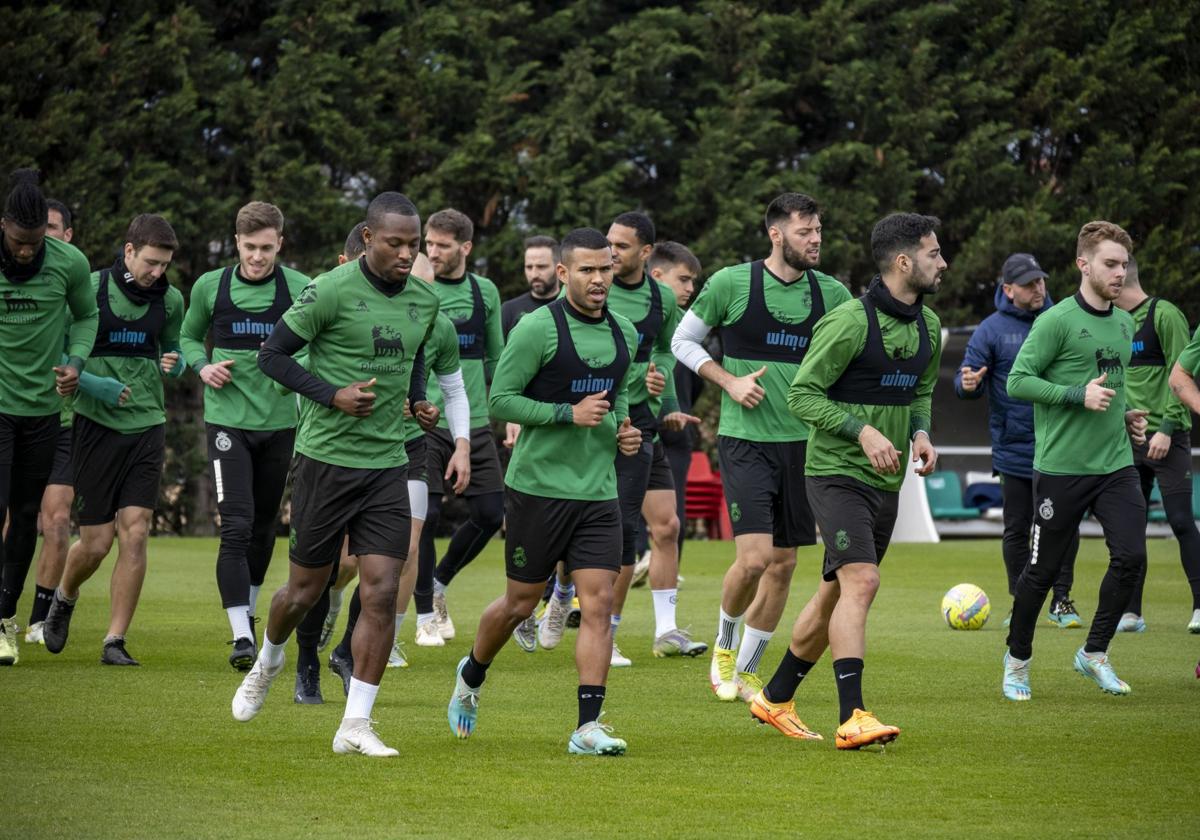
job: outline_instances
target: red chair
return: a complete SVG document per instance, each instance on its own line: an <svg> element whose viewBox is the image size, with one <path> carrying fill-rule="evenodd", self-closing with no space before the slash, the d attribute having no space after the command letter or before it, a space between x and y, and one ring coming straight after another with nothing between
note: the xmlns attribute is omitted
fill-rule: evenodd
<svg viewBox="0 0 1200 840"><path fill-rule="evenodd" d="M722 484L719 474L712 470L707 454L703 452L694 452L688 474L685 499L685 514L688 520L697 519L704 521L709 538L727 540L732 538L732 530L725 503Z"/></svg>

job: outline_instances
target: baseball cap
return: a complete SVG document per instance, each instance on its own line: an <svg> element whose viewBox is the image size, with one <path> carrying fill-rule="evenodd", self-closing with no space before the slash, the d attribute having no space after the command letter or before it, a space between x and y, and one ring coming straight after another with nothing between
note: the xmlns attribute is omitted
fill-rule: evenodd
<svg viewBox="0 0 1200 840"><path fill-rule="evenodd" d="M1005 260L1002 271L1002 282L1006 284L1025 285L1040 279L1045 279L1049 277L1042 269L1034 256L1026 253L1014 253Z"/></svg>

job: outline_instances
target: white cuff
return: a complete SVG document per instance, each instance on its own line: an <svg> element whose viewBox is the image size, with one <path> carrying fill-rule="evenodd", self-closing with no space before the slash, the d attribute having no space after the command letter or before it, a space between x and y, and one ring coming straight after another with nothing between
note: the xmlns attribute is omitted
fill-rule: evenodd
<svg viewBox="0 0 1200 840"><path fill-rule="evenodd" d="M442 392L445 415L449 429L453 438L462 438L470 441L470 407L462 375L461 367L450 374L446 375L437 374L437 381Z"/></svg>
<svg viewBox="0 0 1200 840"><path fill-rule="evenodd" d="M705 362L714 361L702 343L712 329L699 317L689 310L683 316L672 338L671 349L677 360L698 374L700 368Z"/></svg>

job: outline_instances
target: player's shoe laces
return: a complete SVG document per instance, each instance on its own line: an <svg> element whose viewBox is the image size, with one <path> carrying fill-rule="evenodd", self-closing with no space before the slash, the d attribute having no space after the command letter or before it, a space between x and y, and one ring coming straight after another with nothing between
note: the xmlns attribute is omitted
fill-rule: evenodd
<svg viewBox="0 0 1200 840"><path fill-rule="evenodd" d="M738 691L736 683L736 651L714 647L710 668L710 685L720 701L732 701L738 698Z"/></svg>
<svg viewBox="0 0 1200 840"><path fill-rule="evenodd" d="M883 745L894 741L901 731L898 727L883 724L870 712L855 708L851 718L836 729L835 744L838 749L855 750L873 744Z"/></svg>
<svg viewBox="0 0 1200 840"><path fill-rule="evenodd" d="M133 658L126 649L124 639L115 639L104 643L100 662L105 665L122 666L140 666L140 662Z"/></svg>
<svg viewBox="0 0 1200 840"><path fill-rule="evenodd" d="M57 589L53 595L48 613L43 625L43 640L48 651L57 654L63 650L68 639L70 622L75 608L75 603L69 603L59 598Z"/></svg>
<svg viewBox="0 0 1200 840"><path fill-rule="evenodd" d="M391 668L405 668L409 667L409 663L406 650L402 641L398 638L396 638L391 649L386 667Z"/></svg>
<svg viewBox="0 0 1200 840"><path fill-rule="evenodd" d="M1083 623L1072 600L1068 599L1054 600L1047 615L1050 623L1063 629L1083 627Z"/></svg>
<svg viewBox="0 0 1200 840"><path fill-rule="evenodd" d="M445 645L445 641L442 637L439 628L438 622L436 617L418 623L415 635L415 641L416 645L426 647L437 647Z"/></svg>
<svg viewBox="0 0 1200 840"><path fill-rule="evenodd" d="M622 653L614 640L612 645L612 649L610 663L610 667L628 667L632 665L632 661Z"/></svg>
<svg viewBox="0 0 1200 840"><path fill-rule="evenodd" d="M738 672L735 679L738 697L746 703L750 703L756 694L762 690L764 685L757 673L751 672Z"/></svg>
<svg viewBox="0 0 1200 840"><path fill-rule="evenodd" d="M1195 609L1193 613L1191 620L1187 626L1188 632L1194 634L1200 634L1200 609ZM25 641L29 641L28 636Z"/></svg>
<svg viewBox="0 0 1200 840"><path fill-rule="evenodd" d="M707 652L709 646L705 643L694 641L690 635L689 629L682 629L676 628L656 637L652 649L654 656L659 658L679 656L688 657L694 657Z"/></svg>
<svg viewBox="0 0 1200 840"><path fill-rule="evenodd" d="M395 757L399 755L398 751L385 745L373 728L374 721L367 718L347 718L342 721L332 743L332 750L338 754L346 754L359 753L369 757Z"/></svg>
<svg viewBox="0 0 1200 840"><path fill-rule="evenodd" d="M535 618L532 614L519 624L513 631L513 638L521 649L527 653L531 653L535 652L537 646L538 626Z"/></svg>
<svg viewBox="0 0 1200 840"><path fill-rule="evenodd" d="M792 738L806 740L823 740L823 736L809 728L796 714L794 700L790 700L785 703L773 703L766 698L764 692L760 691L751 699L750 708L752 717L762 724L768 724L786 736Z"/></svg>
<svg viewBox="0 0 1200 840"><path fill-rule="evenodd" d="M1140 615L1133 613L1124 613L1118 623L1116 630L1119 633L1142 633L1146 631L1147 626L1145 621ZM1199 630L1192 632L1200 632Z"/></svg>
<svg viewBox="0 0 1200 840"><path fill-rule="evenodd" d="M343 681L344 696L348 696L350 681L353 675L354 665L352 656L348 656L342 653L339 645L330 654L328 663L330 670Z"/></svg>
<svg viewBox="0 0 1200 840"><path fill-rule="evenodd" d="M19 628L15 618L0 619L0 666L13 666L19 662L19 655L18 638Z"/></svg>
<svg viewBox="0 0 1200 840"><path fill-rule="evenodd" d="M449 702L447 711L448 721L451 729L458 738L463 739L469 738L475 729L479 698L479 688L470 688L463 680L461 674L469 658L464 656L459 662L456 672L456 683Z"/></svg>
<svg viewBox="0 0 1200 840"><path fill-rule="evenodd" d="M283 663L271 670L267 670L259 658L247 674L238 688L232 701L232 712L234 719L243 722L251 720L261 709L271 684L283 669Z"/></svg>
<svg viewBox="0 0 1200 840"><path fill-rule="evenodd" d="M1014 659L1007 651L1004 657L1004 674L1002 682L1002 691L1005 698L1014 701L1024 701L1032 699L1029 681L1029 667L1032 659L1022 660Z"/></svg>
<svg viewBox="0 0 1200 840"><path fill-rule="evenodd" d="M257 657L257 650L253 639L242 637L226 643L233 647L228 659L230 665L236 670L242 672L249 671Z"/></svg>
<svg viewBox="0 0 1200 840"><path fill-rule="evenodd" d="M552 596L546 607L538 628L538 643L543 649L550 650L556 647L561 642L565 629L569 606L568 602Z"/></svg>
<svg viewBox="0 0 1200 840"><path fill-rule="evenodd" d="M341 607L339 603L336 607L331 603L328 610L327 615L323 623L318 643L318 651L323 651L329 644L333 636L335 628L340 612Z"/></svg>
<svg viewBox="0 0 1200 840"><path fill-rule="evenodd" d="M569 754L584 755L610 755L617 756L622 755L626 752L627 744L624 740L611 736L612 727L597 720L586 723L574 731L569 741L568 748Z"/></svg>
<svg viewBox="0 0 1200 840"><path fill-rule="evenodd" d="M1132 692L1130 686L1117 677L1108 659L1107 653L1097 655L1085 653L1082 647L1076 653L1074 659L1074 667L1080 674L1091 679L1105 692L1116 695L1126 695Z"/></svg>
<svg viewBox="0 0 1200 840"><path fill-rule="evenodd" d="M581 610L578 597L572 597L566 619L566 626L572 628L579 628L581 619Z"/></svg>
<svg viewBox="0 0 1200 840"><path fill-rule="evenodd" d="M646 550L637 560L633 568L633 575L630 586L635 588L643 586L646 582L650 565L650 560L651 554L650 550Z"/></svg>
<svg viewBox="0 0 1200 840"><path fill-rule="evenodd" d="M304 667L297 670L295 685L294 702L298 704L313 705L323 704L324 702L320 689L319 667Z"/></svg>
<svg viewBox="0 0 1200 840"><path fill-rule="evenodd" d="M44 644L43 634L42 634L44 622L35 622L28 627L24 639L25 643L30 644ZM1200 632L1200 625L1198 628L1196 632Z"/></svg>
<svg viewBox="0 0 1200 840"><path fill-rule="evenodd" d="M456 634L456 630L452 620L448 613L445 595L444 593L435 593L433 597L433 605L439 634L444 641L449 641L454 639Z"/></svg>

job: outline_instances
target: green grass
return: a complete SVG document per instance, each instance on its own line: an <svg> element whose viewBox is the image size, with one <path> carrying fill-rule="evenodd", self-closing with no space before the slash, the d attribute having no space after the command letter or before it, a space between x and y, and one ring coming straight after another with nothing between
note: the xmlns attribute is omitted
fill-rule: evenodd
<svg viewBox="0 0 1200 840"><path fill-rule="evenodd" d="M870 707L904 732L885 752L838 753L832 745L837 703L827 655L797 695L802 717L827 737L823 743L793 742L752 722L744 705L718 703L706 684L708 660L656 660L648 653L654 620L647 590L632 592L619 637L635 665L610 675L607 716L630 749L619 759L571 758L564 749L576 715L571 631L561 648L528 656L512 644L498 657L484 690L478 731L468 743L453 739L444 716L455 663L467 650L480 609L503 589L499 541L457 580L449 596L460 637L444 649L416 649L405 626L412 668L387 671L375 713L381 734L402 756L388 761L333 755L329 745L343 710L339 681L326 671L324 707L296 707L290 697L294 655L259 717L246 725L232 721L229 702L240 678L226 664L228 628L215 593L213 540L157 539L150 546L150 571L129 644L141 669L106 669L97 662L107 614L106 569L84 588L67 650L57 657L24 645L20 665L0 672L0 750L7 773L2 834L11 837L485 837L507 835L562 837L855 836L1197 836L1200 684L1193 676L1200 640L1184 631L1191 605L1173 541L1153 541L1146 602L1149 633L1116 639L1112 660L1134 692L1124 699L1106 695L1071 670L1070 659L1085 632L1038 627L1031 703L1008 704L999 692L1007 604L997 541L894 547L870 621L865 691ZM733 551L729 543L689 543L679 615L705 639L713 634L721 578ZM943 591L964 580L979 584L994 597L992 618L980 632L951 632L937 612ZM1074 595L1086 618L1091 616L1104 560L1102 542L1086 540L1079 559ZM804 550L785 621L786 628L816 581L817 549ZM286 568L281 540L266 592L279 583ZM763 661L769 675L784 647L777 637ZM24 624L33 583L18 614Z"/></svg>

